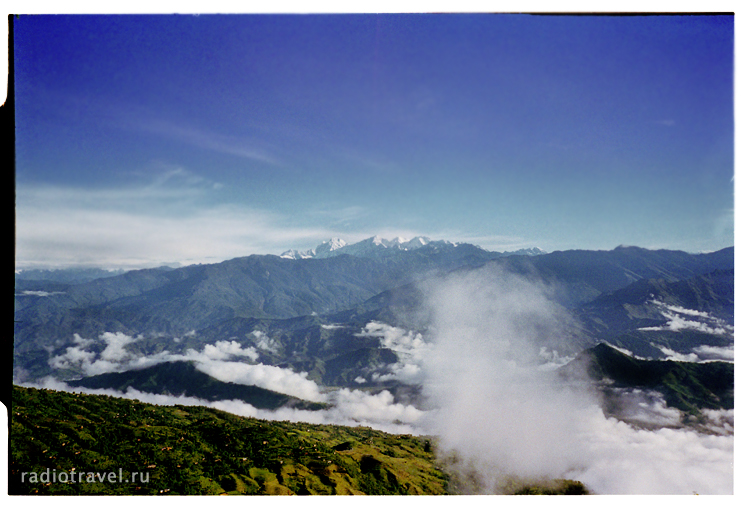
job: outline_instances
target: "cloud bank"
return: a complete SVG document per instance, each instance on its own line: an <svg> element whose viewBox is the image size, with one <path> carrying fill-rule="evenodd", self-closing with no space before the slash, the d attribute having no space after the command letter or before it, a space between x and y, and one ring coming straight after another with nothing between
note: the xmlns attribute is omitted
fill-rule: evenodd
<svg viewBox="0 0 750 505"><path fill-rule="evenodd" d="M282 251L292 245L314 242L337 233L322 227L301 227L290 224L285 216L264 210L241 205L211 202L211 193L218 191L207 181L196 183L182 172L177 182L174 175L160 184L150 184L115 190L31 186L21 185L17 186L16 245L16 268L60 268L82 266L98 266L104 268L146 268L177 262L184 264L216 262L252 254L266 254L270 251Z"/></svg>
<svg viewBox="0 0 750 505"><path fill-rule="evenodd" d="M288 369L254 362L260 357L255 347L244 347L236 340L224 340L205 345L201 350L188 349L182 354L166 352L144 355L128 347L144 338L142 336L132 337L119 332L105 332L97 339L85 339L74 333L72 345L68 346L63 353L49 359L52 368L77 370L86 376L144 368L165 362L180 361L193 361L197 369L220 381L256 386L310 401L328 403L332 407L326 410L312 411L283 408L273 411L262 410L238 400L212 402L190 397L147 393L130 388L125 393L118 391L72 387L50 376L37 384L21 384L28 386L115 396L164 405L201 405L220 409L240 415L272 420L286 420L325 424L336 424L352 426L364 425L395 433L421 433L418 423L424 413L413 406L398 403L389 391L381 391L376 394L344 388L332 391L324 391L313 381L307 378L307 372L298 373ZM274 349L277 344L263 332L257 330L253 335L254 341L262 347Z"/></svg>
<svg viewBox="0 0 750 505"><path fill-rule="evenodd" d="M146 355L126 349L132 344L141 340L142 336L132 337L119 332L105 332L98 339L107 345L99 352L87 349L98 343L92 339L83 339L78 334L74 335L73 345L66 348L64 353L50 358L49 363L52 368L61 369L65 368L79 370L83 375L88 376L111 372L118 372L149 367L160 363L178 361L195 361L197 369L221 381L247 385L252 385L311 401L324 401L326 397L319 389L316 383L306 377L306 373L296 373L289 369L254 363L258 359L259 355L255 347L244 348L238 341L218 341L212 344L205 344L202 350L187 349L184 354L171 353L166 351L150 355ZM268 346L268 338L259 340Z"/></svg>
<svg viewBox="0 0 750 505"><path fill-rule="evenodd" d="M557 383L553 375L536 365L540 348L556 337L569 321L563 310L551 300L545 287L489 266L471 272L454 274L424 287L433 323L426 337L432 348L423 360L424 390L432 408L421 421L426 430L439 436L441 452L458 475L463 475L466 492L492 493L502 489L508 476L531 479L564 478L580 480L598 494L731 494L733 489L733 435L725 429L709 435L674 426L677 414L655 398L631 397L642 409L633 411L634 420L647 421L663 427L651 430L637 429L627 423L606 417L593 394Z"/></svg>

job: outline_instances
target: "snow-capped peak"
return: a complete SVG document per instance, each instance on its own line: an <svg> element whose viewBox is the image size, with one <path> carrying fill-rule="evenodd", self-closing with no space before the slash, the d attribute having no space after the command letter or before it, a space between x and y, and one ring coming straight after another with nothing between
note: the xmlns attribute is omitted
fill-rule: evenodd
<svg viewBox="0 0 750 505"><path fill-rule="evenodd" d="M520 249L507 254L534 256L547 254L547 252L537 247L532 247L530 248Z"/></svg>
<svg viewBox="0 0 750 505"><path fill-rule="evenodd" d="M346 254L362 257L379 257L399 251L412 251L428 245L432 248L455 248L462 244L443 240L432 240L424 236L419 236L409 239L402 237L396 237L390 240L376 235L355 243L350 244L339 238L332 238L321 243L316 248L306 251L290 250L281 254L281 258L296 259L305 259L314 258L321 259ZM535 247L514 252L496 253L503 255L521 254L526 255L546 254L541 250Z"/></svg>
<svg viewBox="0 0 750 505"><path fill-rule="evenodd" d="M390 243L390 241L381 237L377 235L363 241L359 243L361 243L365 242L370 243L376 246L388 247Z"/></svg>
<svg viewBox="0 0 750 505"><path fill-rule="evenodd" d="M290 259L306 259L314 257L314 251L310 250L305 252L290 249L284 252L280 256L281 258Z"/></svg>
<svg viewBox="0 0 750 505"><path fill-rule="evenodd" d="M291 259L326 258L343 254L350 254L356 256L368 256L380 254L392 249L402 250L406 251L416 249L425 245L431 242L429 238L421 236L409 240L402 237L397 237L391 240L386 239L378 235L369 238L353 244L349 244L340 238L332 238L321 243L315 249L311 249L307 251L291 250L285 251L279 257Z"/></svg>
<svg viewBox="0 0 750 505"><path fill-rule="evenodd" d="M347 244L344 240L337 238L332 238L320 244L315 250L315 257L325 253L329 253L347 246Z"/></svg>

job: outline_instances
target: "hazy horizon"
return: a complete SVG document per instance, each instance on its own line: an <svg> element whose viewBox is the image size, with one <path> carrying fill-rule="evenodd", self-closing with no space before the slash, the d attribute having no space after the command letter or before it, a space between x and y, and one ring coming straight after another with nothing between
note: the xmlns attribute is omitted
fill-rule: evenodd
<svg viewBox="0 0 750 505"><path fill-rule="evenodd" d="M241 257L256 255L264 255L281 256L288 251L308 252L318 246L329 241L327 240L317 243L312 246L299 249L289 249L282 251L263 252L244 255L213 261L187 263L176 261L147 262L138 265L118 264L107 264L94 261L82 264L50 264L44 263L23 265L16 261L15 272L43 270L49 271L62 270L74 270L99 269L114 272L164 267L177 268L203 264L215 264ZM509 253L531 249L536 246L528 246L530 247L513 250L503 250L499 251L489 250L490 252ZM682 251L690 254L707 254L721 250L726 248L722 248L711 251ZM621 244L605 251L613 250L622 247L635 247L647 249L637 245ZM542 250L544 254L564 251L560 250L549 251ZM434 239L427 237L432 240L441 241L452 242L446 239ZM454 242L458 244L471 244L468 242ZM566 250L583 250L580 248L572 248ZM372 236L361 240L365 241L376 236ZM390 237L389 240L394 240L400 237ZM347 242L348 246L358 242ZM339 237L330 237L334 240ZM409 237L408 240L417 237Z"/></svg>

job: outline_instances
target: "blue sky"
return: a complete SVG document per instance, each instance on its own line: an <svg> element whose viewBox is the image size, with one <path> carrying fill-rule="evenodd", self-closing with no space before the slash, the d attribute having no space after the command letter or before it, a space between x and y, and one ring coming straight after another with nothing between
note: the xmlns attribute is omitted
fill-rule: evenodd
<svg viewBox="0 0 750 505"><path fill-rule="evenodd" d="M17 267L89 265L130 268L168 263L207 263L255 253L278 254L289 248L307 249L334 235L351 242L377 234L385 237L426 235L430 238L469 242L499 251L535 246L548 250L610 249L622 244L700 252L734 245L733 17L729 16L556 16L462 14L413 14L405 15L300 15L22 16L15 20Z"/></svg>

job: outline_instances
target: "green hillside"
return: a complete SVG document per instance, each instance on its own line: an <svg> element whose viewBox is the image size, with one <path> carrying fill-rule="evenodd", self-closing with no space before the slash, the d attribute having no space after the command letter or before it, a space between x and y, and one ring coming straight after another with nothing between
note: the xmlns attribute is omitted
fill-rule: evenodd
<svg viewBox="0 0 750 505"><path fill-rule="evenodd" d="M570 378L580 377L582 372L595 381L605 381L610 388L642 388L657 391L663 394L668 407L673 407L691 415L700 416L700 409L734 409L734 363L718 362L697 363L657 360L646 360L633 358L603 343L581 353L575 360L560 369L561 374Z"/></svg>
<svg viewBox="0 0 750 505"><path fill-rule="evenodd" d="M202 407L160 406L110 397L14 387L11 420L9 493L14 494L148 495L163 494L194 495L241 494L444 494L447 477L437 468L429 440L406 435L392 435L371 429L256 420ZM66 474L55 482L44 483L44 471L49 468L49 476ZM70 481L71 472L76 482L60 483L62 479ZM116 483L108 482L110 471Z"/></svg>
<svg viewBox="0 0 750 505"><path fill-rule="evenodd" d="M457 487L439 467L434 451L434 442L430 438L390 434L368 428L257 420L203 407L159 406L106 396L68 393L14 386L10 428L10 456L9 493L15 495L241 495L357 495L445 495ZM544 483L518 482L506 492L520 494L586 494L588 490L578 481L556 480Z"/></svg>

